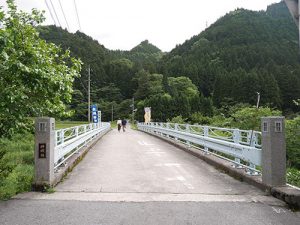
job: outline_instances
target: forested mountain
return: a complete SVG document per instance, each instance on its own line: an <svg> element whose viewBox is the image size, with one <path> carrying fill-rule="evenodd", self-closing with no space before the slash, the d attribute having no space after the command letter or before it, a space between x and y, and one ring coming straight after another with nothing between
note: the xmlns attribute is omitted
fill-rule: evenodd
<svg viewBox="0 0 300 225"><path fill-rule="evenodd" d="M47 41L59 45L64 49L70 49L71 55L81 59L83 63L83 67L80 78L76 78L74 85L74 91L72 103L69 108L75 111L75 119L86 119L87 109L87 97L88 67L91 67L91 98L93 103L97 103L106 113L104 113L105 119L109 120L111 107L115 107L116 115L123 116L127 116L130 111L131 100L137 87L137 80L133 78L137 72L141 70L146 70L152 72L156 72L156 65L161 58L163 54L160 49L148 42L147 40L142 42L130 51L120 51L122 50L112 51L107 49L97 41L86 35L78 31L74 34L55 26L46 26L38 28L41 37Z"/></svg>
<svg viewBox="0 0 300 225"><path fill-rule="evenodd" d="M135 70L141 70L143 69L148 71L152 73L156 72L157 69L156 66L159 61L162 57L164 53L158 48L152 44L147 40L145 40L129 51L115 50L117 51L110 51L111 57L114 58L126 58L134 62Z"/></svg>
<svg viewBox="0 0 300 225"><path fill-rule="evenodd" d="M300 98L300 78L299 55L298 38L297 29L284 3L282 2L268 7L267 11L260 11L258 12L240 9L230 12L200 34L193 37L174 49L161 60L160 72L169 76L188 76L204 95L212 97L215 106L219 107L225 104L234 104L239 102L255 104L256 98L256 92L260 92L262 103L275 107L281 108L287 111L291 110L298 111L292 100Z"/></svg>
<svg viewBox="0 0 300 225"><path fill-rule="evenodd" d="M77 119L83 119L82 115L86 114L86 106L87 66L91 66L92 94L92 101L99 104L104 113L104 118L110 119L111 108L114 107L118 116L127 116L130 112L131 97L135 97L138 109L138 119L143 120L143 106L153 106L153 120L165 120L173 116L180 115L187 117L194 113L199 112L204 115L213 115L213 106L220 108L241 103L255 105L257 92L261 92L261 104L283 110L287 113L299 112L299 107L292 101L300 98L300 72L298 38L297 29L284 3L270 5L267 10L258 12L242 9L238 9L227 14L201 33L191 38L168 53L164 53L146 40L129 51L109 50L90 37L80 32L73 34L54 26L43 27L39 28L41 37L49 41L70 49L72 55L80 58L85 63L81 78L76 79L74 97L70 108L76 111ZM186 86L186 91L182 90L179 85Z"/></svg>

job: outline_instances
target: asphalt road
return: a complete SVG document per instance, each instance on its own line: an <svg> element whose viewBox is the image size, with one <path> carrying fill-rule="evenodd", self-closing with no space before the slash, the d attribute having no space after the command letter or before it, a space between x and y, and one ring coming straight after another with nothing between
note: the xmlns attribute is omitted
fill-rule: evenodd
<svg viewBox="0 0 300 225"><path fill-rule="evenodd" d="M76 201L32 200L13 200L6 203L1 203L0 214L0 221L1 225L13 224L17 225L32 224L30 225L53 224L59 225L62 224L86 225L84 224L121 225L125 224L136 225L197 225L239 225L243 224L256 225L275 225L279 224L286 225L299 225L299 218L293 213L283 208L265 205L261 203L245 203L223 202L145 202L141 203L127 202L98 202Z"/></svg>
<svg viewBox="0 0 300 225"><path fill-rule="evenodd" d="M222 173L199 159L156 138L143 133L131 130L119 133L115 130L103 137L93 148L73 171L55 188L56 192L52 194L38 193L27 193L19 195L9 201L0 203L0 224L112 224L156 224L179 224L211 224L248 224L255 225L262 224L275 225L280 224L285 225L300 224L300 214L288 210L284 203L245 183L236 180Z"/></svg>

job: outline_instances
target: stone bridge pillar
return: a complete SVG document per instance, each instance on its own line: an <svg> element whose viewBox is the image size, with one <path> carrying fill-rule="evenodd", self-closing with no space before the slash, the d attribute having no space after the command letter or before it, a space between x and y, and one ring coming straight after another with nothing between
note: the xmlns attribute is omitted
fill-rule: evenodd
<svg viewBox="0 0 300 225"><path fill-rule="evenodd" d="M277 186L282 186L286 185L286 153L285 134L285 130L284 117L264 117L261 119L262 135L262 182L267 185L272 187Z"/></svg>
<svg viewBox="0 0 300 225"><path fill-rule="evenodd" d="M43 117L35 119L35 170L34 185L36 189L42 188L46 185L51 186L54 180L54 158L55 136L55 119L47 117Z"/></svg>

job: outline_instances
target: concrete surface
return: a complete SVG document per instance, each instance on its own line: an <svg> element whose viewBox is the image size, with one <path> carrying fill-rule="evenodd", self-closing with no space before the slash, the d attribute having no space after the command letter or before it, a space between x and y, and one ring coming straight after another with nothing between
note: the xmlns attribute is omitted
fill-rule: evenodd
<svg viewBox="0 0 300 225"><path fill-rule="evenodd" d="M293 186L288 184L283 186L271 186L267 185L262 182L262 176L253 176L249 175L245 169L237 169L233 167L232 162L222 159L213 154L205 154L205 152L200 150L193 147L188 147L185 143L179 142L174 140L158 134L148 133L150 135L160 139L190 154L195 156L203 161L204 161L234 178L247 183L256 187L265 192L269 193L273 196L287 203L290 208L296 209L300 210L300 188Z"/></svg>
<svg viewBox="0 0 300 225"><path fill-rule="evenodd" d="M239 225L243 224L256 225L299 225L299 216L283 207L271 206L260 203L208 202L111 202L64 201L42 200L12 200L8 202L0 203L0 225L40 225L48 224L63 225L67 224L76 225L96 225L94 224L103 225L172 225Z"/></svg>
<svg viewBox="0 0 300 225"><path fill-rule="evenodd" d="M115 130L102 138L102 140L92 148L81 163L55 188L57 192L90 192L113 193L182 193L230 195L240 195L244 194L253 195L263 195L264 193L253 187L245 183L240 182L220 172L197 158L178 149L171 145L151 136L132 130L128 130L124 133L119 133Z"/></svg>
<svg viewBox="0 0 300 225"><path fill-rule="evenodd" d="M165 224L194 224L228 224L232 225L243 224L270 224L275 225L279 224L292 225L300 224L300 215L287 209L285 203L271 196L252 186L234 179L222 173L196 157L176 148L172 145L154 137L137 131L129 130L119 133L115 129L102 138L88 153L84 159L74 169L56 188L56 192L52 194L40 193L25 193L17 196L12 200L0 203L0 224L111 224Z"/></svg>

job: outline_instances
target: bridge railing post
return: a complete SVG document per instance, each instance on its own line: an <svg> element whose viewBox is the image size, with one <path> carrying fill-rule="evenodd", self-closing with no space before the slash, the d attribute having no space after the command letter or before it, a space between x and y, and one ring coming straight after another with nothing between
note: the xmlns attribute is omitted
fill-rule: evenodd
<svg viewBox="0 0 300 225"><path fill-rule="evenodd" d="M166 128L169 129L170 129L170 126L168 122L166 125ZM167 134L166 137L169 138L169 134ZM169 131L167 131L167 132L168 132Z"/></svg>
<svg viewBox="0 0 300 225"><path fill-rule="evenodd" d="M179 130L178 129L178 124L176 122L174 126L175 131ZM175 141L178 141L178 139L179 138L175 137Z"/></svg>
<svg viewBox="0 0 300 225"><path fill-rule="evenodd" d="M78 137L79 132L78 125L75 129L75 136Z"/></svg>
<svg viewBox="0 0 300 225"><path fill-rule="evenodd" d="M52 186L54 179L54 161L55 135L55 119L47 117L39 117L41 118L36 118L35 123L35 151L34 155L35 163L35 171L34 184L37 189L42 188L46 185L47 186Z"/></svg>
<svg viewBox="0 0 300 225"><path fill-rule="evenodd" d="M186 124L186 132L189 133L190 133L190 125L188 124ZM187 147L191 147L191 145L190 141L186 141L186 144L189 146Z"/></svg>
<svg viewBox="0 0 300 225"><path fill-rule="evenodd" d="M240 130L238 129L234 129L233 132L233 139L234 143L239 144L240 142L241 137ZM235 157L235 164L233 166L236 168L244 168L241 165L241 163L240 158Z"/></svg>
<svg viewBox="0 0 300 225"><path fill-rule="evenodd" d="M159 123L159 127L162 128L163 128L163 123ZM163 132L160 132L160 135L163 136Z"/></svg>
<svg viewBox="0 0 300 225"><path fill-rule="evenodd" d="M203 135L204 137L208 137L209 135L209 130L208 126L204 126L203 129ZM203 145L205 153L208 154L209 154L208 148L205 144L205 141L204 143L204 147Z"/></svg>
<svg viewBox="0 0 300 225"><path fill-rule="evenodd" d="M261 117L262 139L262 182L269 186L281 186L286 185L286 154L285 131L285 124L284 117Z"/></svg>

